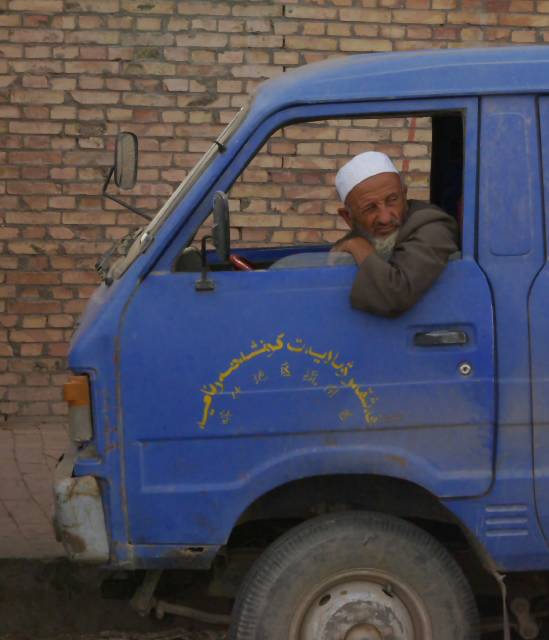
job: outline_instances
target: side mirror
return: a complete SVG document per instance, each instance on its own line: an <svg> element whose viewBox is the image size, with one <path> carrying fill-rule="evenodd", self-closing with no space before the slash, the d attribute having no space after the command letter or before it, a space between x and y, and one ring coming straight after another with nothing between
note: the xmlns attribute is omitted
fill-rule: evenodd
<svg viewBox="0 0 549 640"><path fill-rule="evenodd" d="M230 252L230 233L228 196L224 193L219 191L215 193L213 205L213 217L212 240L214 246L218 257L221 262L227 262Z"/></svg>
<svg viewBox="0 0 549 640"><path fill-rule="evenodd" d="M114 179L117 186L124 190L132 189L135 185L137 176L138 160L138 141L136 135L130 132L120 132L116 139L115 152Z"/></svg>
<svg viewBox="0 0 549 640"><path fill-rule="evenodd" d="M202 266L200 279L194 283L196 291L212 291L216 288L213 281L207 278L207 272L208 268L206 256L206 243L208 239L211 239L216 251L218 257L221 262L227 262L230 252L230 238L229 215L228 196L224 193L219 191L214 194L213 209L213 224L211 236L203 236L201 243L201 258Z"/></svg>

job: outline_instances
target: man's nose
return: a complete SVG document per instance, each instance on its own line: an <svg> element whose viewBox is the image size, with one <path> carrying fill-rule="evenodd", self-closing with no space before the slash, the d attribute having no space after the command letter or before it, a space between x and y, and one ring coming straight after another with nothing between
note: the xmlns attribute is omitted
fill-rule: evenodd
<svg viewBox="0 0 549 640"><path fill-rule="evenodd" d="M390 208L384 205L380 205L379 210L377 222L380 224L385 225L393 223L393 214Z"/></svg>

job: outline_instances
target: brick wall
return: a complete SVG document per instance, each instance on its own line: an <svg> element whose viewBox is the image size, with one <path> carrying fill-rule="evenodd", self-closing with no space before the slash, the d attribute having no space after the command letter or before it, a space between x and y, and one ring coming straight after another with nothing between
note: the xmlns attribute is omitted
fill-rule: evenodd
<svg viewBox="0 0 549 640"><path fill-rule="evenodd" d="M147 210L155 211L259 82L296 66L328 57L360 52L517 43L545 43L549 37L549 0L327 0L323 2L162 0L0 0L0 216L0 419L64 414L59 388L64 379L67 342L75 320L97 282L93 266L98 255L140 221L138 217L99 197L105 173L111 161L114 135L126 128L140 135L142 171L131 202ZM289 188L329 188L330 173L360 143L375 145L376 140L313 140L298 137L292 140L294 161L280 165L278 177ZM332 239L337 229L333 191L325 194L328 204L316 212L314 203L303 201L292 214L319 214L317 231L300 236L298 219L286 226L281 218L266 231L254 229L257 219L240 220L239 240L245 242ZM270 174L255 170L235 187L240 216L253 215L242 206L262 199L259 189ZM324 176L319 178L310 157L325 158ZM270 213L275 205L267 198L253 213ZM293 200L292 191L280 192L277 203ZM418 167L416 187L424 188L422 170Z"/></svg>

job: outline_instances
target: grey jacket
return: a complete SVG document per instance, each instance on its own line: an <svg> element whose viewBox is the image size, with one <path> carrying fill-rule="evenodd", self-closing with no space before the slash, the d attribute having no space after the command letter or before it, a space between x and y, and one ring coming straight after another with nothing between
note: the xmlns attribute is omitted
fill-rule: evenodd
<svg viewBox="0 0 549 640"><path fill-rule="evenodd" d="M416 200L409 200L407 217L398 234L392 256L387 262L375 253L367 257L360 265L351 290L351 303L354 308L385 316L395 316L411 308L432 285L445 268L450 255L458 251L458 232L456 220L434 205Z"/></svg>

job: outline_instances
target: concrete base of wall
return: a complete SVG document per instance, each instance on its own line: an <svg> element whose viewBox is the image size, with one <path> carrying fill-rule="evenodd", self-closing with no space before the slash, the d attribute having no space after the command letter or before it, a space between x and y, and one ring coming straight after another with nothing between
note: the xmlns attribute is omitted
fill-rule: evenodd
<svg viewBox="0 0 549 640"><path fill-rule="evenodd" d="M58 459L68 445L67 424L60 422L39 421L29 422L11 421L0 427L0 558L57 558L64 557L63 548L55 539L51 523L53 508L53 497L52 480L54 467Z"/></svg>

